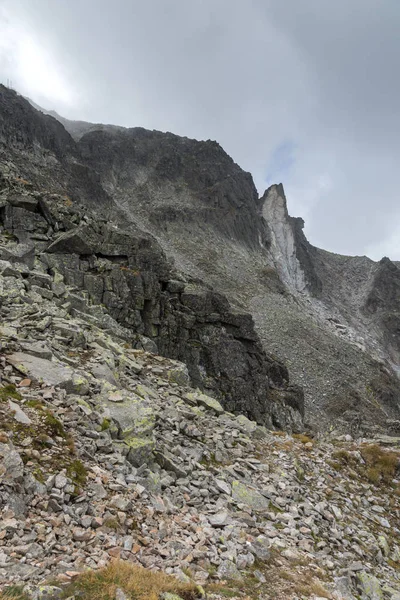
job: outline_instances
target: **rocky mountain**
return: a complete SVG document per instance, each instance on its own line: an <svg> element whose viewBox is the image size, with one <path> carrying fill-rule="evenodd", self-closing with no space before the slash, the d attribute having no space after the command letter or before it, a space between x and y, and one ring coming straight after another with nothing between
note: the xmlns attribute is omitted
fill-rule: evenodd
<svg viewBox="0 0 400 600"><path fill-rule="evenodd" d="M251 313L264 348L288 365L293 382L303 387L306 393L305 402L309 421L328 427L339 419L345 427L362 425L396 429L399 415L399 267L388 259L376 263L366 257L344 257L315 248L304 237L302 219L289 217L283 186L273 186L259 199L250 175L242 171L214 141L198 142L173 135L139 129L117 129L105 125L97 129L81 124L78 135L76 125L63 122L75 134L77 145L86 164L99 175L102 186L128 220L155 236L167 255L173 258L177 269L185 277L195 277L227 296L233 305Z"/></svg>
<svg viewBox="0 0 400 600"><path fill-rule="evenodd" d="M85 206L96 204L96 210L115 222L149 235L159 243L168 260L172 260L178 277L187 283L204 286L227 297L232 307L253 317L256 333L269 358L287 365L292 383L305 390L306 422L320 428L341 424L344 430L361 426L366 431L378 427L387 431L397 432L400 407L399 356L399 266L388 259L376 263L365 257L344 257L315 248L309 244L303 233L303 220L289 217L283 186L273 186L259 199L250 174L243 172L215 141L199 142L167 133L69 121L52 112L62 123L31 108L24 99L9 93L8 103L27 116L25 122L19 114L14 126L28 132L26 140L32 154L32 134L49 154L39 166L31 158L21 165L19 148L14 154L14 164L23 169L27 179L56 192L68 191L69 195ZM57 144L65 149L55 168L49 158L58 154L39 131L32 133L32 124L40 119L43 128L57 129ZM168 355L188 362L187 351ZM67 129L72 134L64 144ZM281 379L271 385L279 387ZM296 390L298 407L301 400Z"/></svg>
<svg viewBox="0 0 400 600"><path fill-rule="evenodd" d="M215 600L225 597L271 599L398 600L400 594L399 415L399 266L386 258L377 264L367 258L338 256L311 246L303 234L303 221L289 216L282 186L273 186L259 199L250 175L242 171L215 141L199 142L165 133L73 122L45 114L14 92L0 86L0 591L0 600L103 599L130 600L191 600L206 596Z"/></svg>

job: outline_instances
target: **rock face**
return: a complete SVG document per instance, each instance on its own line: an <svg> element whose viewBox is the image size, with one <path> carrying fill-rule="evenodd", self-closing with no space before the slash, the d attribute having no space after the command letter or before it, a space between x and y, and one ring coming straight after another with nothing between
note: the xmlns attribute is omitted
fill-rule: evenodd
<svg viewBox="0 0 400 600"><path fill-rule="evenodd" d="M3 146L2 161L4 174L32 182L32 190L46 188L33 201L30 194L7 194L7 204L2 208L4 226L19 237L18 247L2 249L7 261L33 260L34 251L43 253L46 268L56 270L71 285L88 292L91 302L107 306L107 314L163 354L186 362L193 384L217 396L223 406L279 427L294 426L304 408L309 422L320 428L339 421L344 429L377 427L395 432L400 415L398 308L398 264L385 262L378 264L364 257L343 257L312 247L304 236L302 219L289 217L282 185L270 187L259 200L252 179L233 162L216 142L198 142L167 133L68 121L55 115L73 136L69 137L60 122L35 110L19 96L2 87L0 105ZM64 207L53 201L50 191L66 197ZM285 363L290 366L291 387ZM96 318L108 319L97 310ZM22 131L18 142L16 132L19 126ZM95 216L87 209L96 206ZM30 211L30 225L24 215ZM304 400L298 386L305 389Z"/></svg>
<svg viewBox="0 0 400 600"><path fill-rule="evenodd" d="M15 166L8 161L3 177L3 205L0 209L0 219L4 228L19 241L2 244L0 255L9 262L23 264L31 270L37 258L46 272L59 278L50 280L48 275L37 275L41 295L65 296L65 284L78 291L68 295L75 314L90 310L93 319L111 327L120 324L120 334L140 345L149 344L163 355L185 362L193 385L216 395L227 409L245 414L263 424L277 424L297 430L301 429L301 390L297 390L298 405L285 402L285 391L289 384L288 372L283 363L265 352L255 331L251 316L231 307L226 297L208 288L201 282L176 274L156 240L133 224L122 224L116 206L114 223L100 211L93 212L83 193L79 197L79 203L63 196L35 190L22 179L9 174ZM34 113L35 128L22 138L27 150L35 143L47 151L47 138L42 133L48 122L57 129L59 124L35 111L19 97L5 90L3 101L6 105L16 103L17 109ZM67 169L70 161L81 153L70 138L64 147L66 158L53 151L62 169ZM46 359L37 358L34 367L46 378ZM251 229L252 217L248 215L248 228L244 227L243 236L250 243L254 233ZM244 189L254 191L251 180L246 175L241 184ZM12 126L7 143L14 149L14 130ZM92 306L89 310L81 293L86 294ZM171 146L167 144L163 156L167 156ZM220 148L215 151L228 161ZM188 151L187 161L191 164L193 158ZM40 185L42 174L34 180ZM34 167L31 163L28 170L32 174ZM31 372L29 365L25 365L27 374ZM72 379L64 384L75 385ZM195 185L201 187L200 180Z"/></svg>
<svg viewBox="0 0 400 600"><path fill-rule="evenodd" d="M227 276L215 290L191 273L190 265L175 269L167 256L168 245L158 222L156 239L145 230L151 221L121 220L122 210L106 192L96 212L70 169L70 161L89 161L71 138L66 146L57 139L59 126L36 113L29 129L29 106L15 94L1 88L3 112L14 104L24 130L18 138L12 110L1 122L0 255L0 591L35 598L79 597L78 572L105 567L112 558L203 585L210 600L222 600L214 588L217 582L229 596L282 600L289 598L378 598L397 600L400 590L399 499L400 438L382 433L365 439L334 430L310 437L266 428L300 430L306 408L301 389L289 383L285 364L266 351L268 334L262 346L250 315L237 307L247 304L253 291L270 290L262 300L275 321L277 297L285 301L286 330L299 323L289 304L317 310L311 299L311 269L301 277L307 255L321 284L318 291L320 304L330 281L327 269L343 269L344 258L323 260L323 252L308 248L297 222L288 218L279 187L266 194L276 204L275 217L286 219L290 226L260 219L258 201L243 210L244 226L230 217L223 226L210 213L204 235L221 253L213 271L205 271L198 254L191 264L212 280L221 274L219 259L232 251L235 262L227 261ZM360 260L345 267L360 276L370 268L374 285L359 288L366 325L374 320L377 333L396 311L397 281L391 262L378 265ZM251 194L252 184L227 158L220 158L225 169L232 169L240 190ZM216 184L224 196L215 212L236 206L230 184ZM270 264L279 251L287 262L285 287ZM396 403L396 386L391 396L369 402L376 411ZM129 597L120 576L109 597ZM129 160L145 149L148 137L150 155L157 150L147 133ZM237 285L245 280L250 285L243 296L232 293L234 272ZM201 223L192 223L192 233L202 252ZM193 164L192 157L177 158L183 175ZM199 182L185 199L194 203L203 186ZM186 245L170 246L170 254L179 259ZM73 198L57 191L70 184L77 192ZM185 220L178 216L175 231L185 231ZM168 136L168 155L179 142ZM254 284L256 275L265 279L260 289ZM339 354L343 370L350 355ZM355 300L348 295L348 319ZM176 189L174 165L168 176ZM123 187L120 181L114 195L116 203ZM222 290L227 287L235 307L227 299ZM261 332L261 312L254 310ZM388 370L386 392L393 381ZM222 177L208 165L213 178ZM120 131L104 127L106 135ZM217 147L214 157L217 162L222 151ZM208 212L213 195L204 202ZM257 231L259 249L251 236ZM194 597L205 597L199 587ZM302 284L297 292L291 280Z"/></svg>

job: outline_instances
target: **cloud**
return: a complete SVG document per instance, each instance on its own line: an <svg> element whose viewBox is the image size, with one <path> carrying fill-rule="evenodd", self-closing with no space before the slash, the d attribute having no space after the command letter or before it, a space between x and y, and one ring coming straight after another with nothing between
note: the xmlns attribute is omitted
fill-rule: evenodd
<svg viewBox="0 0 400 600"><path fill-rule="evenodd" d="M12 81L12 85L22 94L34 97L36 101L45 105L54 104L60 107L67 107L78 103L78 97L63 75L63 67L53 59L51 48L46 48L42 41L29 27L16 13L5 6L0 10L0 78L3 82Z"/></svg>
<svg viewBox="0 0 400 600"><path fill-rule="evenodd" d="M172 131L190 137L218 140L235 161L252 173L261 194L274 177L284 183L290 213L306 219L306 232L312 243L337 252L353 254L376 253L381 248L394 259L400 259L396 237L399 225L397 172L400 149L400 82L397 75L400 46L400 5L398 1L354 0L349 3L333 3L326 0L174 0L94 0L59 2L52 0L5 0L12 29L0 29L0 39L8 39L7 51L0 50L0 76L13 69L12 78L38 103L54 109L68 117Z"/></svg>

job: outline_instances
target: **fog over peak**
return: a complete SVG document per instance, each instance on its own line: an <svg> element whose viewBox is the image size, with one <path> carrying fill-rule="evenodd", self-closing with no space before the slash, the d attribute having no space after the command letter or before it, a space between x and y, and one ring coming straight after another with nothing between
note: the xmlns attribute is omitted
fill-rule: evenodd
<svg viewBox="0 0 400 600"><path fill-rule="evenodd" d="M400 152L399 82L396 71L400 48L400 5L394 0L378 3L372 0L333 3L323 0L190 0L149 0L145 4L136 0L94 0L59 2L48 0L3 0L0 16L0 81L12 80L15 88L41 105L69 118L158 129L200 139L215 139L245 169L252 173L260 194L274 181L284 183L290 214L305 218L307 236L313 244L343 254L366 254L378 260L383 254L400 261L400 207L396 169Z"/></svg>

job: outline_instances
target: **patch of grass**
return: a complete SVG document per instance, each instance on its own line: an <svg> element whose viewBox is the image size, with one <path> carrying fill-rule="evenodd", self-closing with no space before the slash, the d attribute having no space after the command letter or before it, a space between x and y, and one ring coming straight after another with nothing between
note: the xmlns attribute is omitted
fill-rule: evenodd
<svg viewBox="0 0 400 600"><path fill-rule="evenodd" d="M191 583L183 583L161 572L153 572L120 560L115 560L101 570L84 572L72 583L63 589L63 598L68 598L72 596L84 598L84 600L115 600L116 590L120 587L130 600L159 600L161 594L167 592L178 595L184 600L194 600L201 597L196 585Z"/></svg>
<svg viewBox="0 0 400 600"><path fill-rule="evenodd" d="M75 442L73 437L69 432L66 437L66 445L71 455L75 455L76 453L76 451Z"/></svg>
<svg viewBox="0 0 400 600"><path fill-rule="evenodd" d="M49 437L47 434L43 433L40 433L34 440L34 444L40 447L51 447L51 443L49 443Z"/></svg>
<svg viewBox="0 0 400 600"><path fill-rule="evenodd" d="M238 594L238 590L236 589L231 589L226 586L226 584L222 584L216 583L215 584L211 584L207 586L207 591L218 594L220 597L225 598L236 598Z"/></svg>
<svg viewBox="0 0 400 600"><path fill-rule="evenodd" d="M314 443L314 440L308 436L304 434L298 433L300 434L293 434L292 437L297 440L304 444L309 443Z"/></svg>
<svg viewBox="0 0 400 600"><path fill-rule="evenodd" d="M109 430L111 423L110 419L104 418L101 424L101 431Z"/></svg>
<svg viewBox="0 0 400 600"><path fill-rule="evenodd" d="M400 455L396 452L386 450L375 444L361 447L361 454L366 464L366 471L367 477L371 482L376 484L382 481L389 483L395 477L396 471L399 467L400 463Z"/></svg>
<svg viewBox="0 0 400 600"><path fill-rule="evenodd" d="M312 595L329 599L333 598L332 596L319 581L315 579L310 575L303 578L295 587L296 592L303 595L308 596Z"/></svg>
<svg viewBox="0 0 400 600"><path fill-rule="evenodd" d="M71 462L67 467L67 476L74 482L76 492L79 493L79 490L86 484L87 476L87 470L84 465L80 460L77 459Z"/></svg>
<svg viewBox="0 0 400 600"><path fill-rule="evenodd" d="M32 400L28 400L25 404L26 407L42 410L46 407L45 406L43 403L43 401L36 399L30 399Z"/></svg>
<svg viewBox="0 0 400 600"><path fill-rule="evenodd" d="M341 449L332 453L332 458L336 461L343 465L347 465L353 462L353 458L351 454L345 450Z"/></svg>
<svg viewBox="0 0 400 600"><path fill-rule="evenodd" d="M6 588L0 594L0 600L29 600L29 596L23 591L23 586L17 585L13 585Z"/></svg>
<svg viewBox="0 0 400 600"><path fill-rule="evenodd" d="M20 401L22 400L22 396L17 392L15 385L11 384L7 384L7 385L0 388L0 402L6 402L9 398Z"/></svg>
<svg viewBox="0 0 400 600"><path fill-rule="evenodd" d="M103 523L104 526L115 531L117 531L120 529L120 525L118 519L115 517L109 517L105 519Z"/></svg>
<svg viewBox="0 0 400 600"><path fill-rule="evenodd" d="M63 425L60 420L55 417L50 411L47 411L45 415L44 423L50 435L62 437L66 438L66 433L64 429Z"/></svg>

